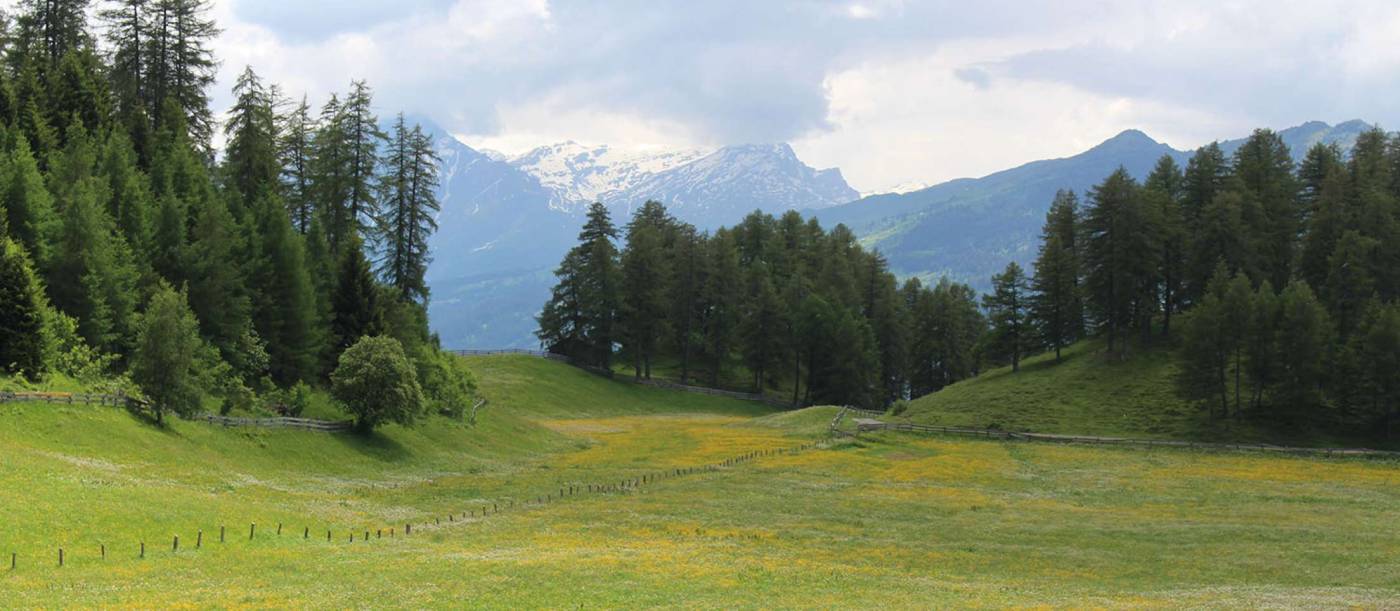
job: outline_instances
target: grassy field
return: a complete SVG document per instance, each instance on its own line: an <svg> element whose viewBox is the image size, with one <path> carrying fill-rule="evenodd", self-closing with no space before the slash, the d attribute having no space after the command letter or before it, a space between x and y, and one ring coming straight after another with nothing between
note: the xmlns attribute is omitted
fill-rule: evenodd
<svg viewBox="0 0 1400 611"><path fill-rule="evenodd" d="M1021 371L1013 374L1009 367L998 368L910 402L902 418L926 424L1070 434L1229 442L1254 442L1311 446L1396 448L1394 443L1323 430L1315 426L1265 426L1254 420L1212 419L1205 409L1181 399L1175 388L1176 365L1167 347L1138 350L1122 362L1106 356L1102 340L1088 340L1065 349L1062 362L1056 362L1053 353L1040 354L1023 361Z"/></svg>
<svg viewBox="0 0 1400 611"><path fill-rule="evenodd" d="M245 431L182 422L162 432L112 408L0 405L0 554L18 553L18 569L0 568L0 607L108 606L483 607L897 607L1034 605L1132 607L1393 607L1400 604L1400 464L1166 451L1138 451L891 436L824 440L834 407L775 413L757 405L611 382L556 363L520 357L488 357L471 361L490 404L475 427L434 419L415 429L389 428L372 438L287 431ZM536 505L532 500L571 485L583 487L716 462L756 450L794 447L819 440L823 447L648 483L628 492L585 493ZM481 507L495 503L502 512L482 518ZM57 568L57 547L67 552L66 567ZM217 543L219 525L228 526L228 541ZM147 558L137 559L139 541L147 542ZM189 549L202 528L203 549ZM169 550L178 533L182 551Z"/></svg>

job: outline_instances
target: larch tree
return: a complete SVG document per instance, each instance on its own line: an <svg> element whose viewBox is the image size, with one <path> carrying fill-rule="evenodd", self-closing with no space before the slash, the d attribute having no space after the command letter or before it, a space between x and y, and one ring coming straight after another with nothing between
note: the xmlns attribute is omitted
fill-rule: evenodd
<svg viewBox="0 0 1400 611"><path fill-rule="evenodd" d="M1032 336L1029 315L1029 287L1023 271L1015 262L1010 262L1002 273L992 276L992 292L983 297L983 306L987 311L987 317L991 327L990 339L996 356L1009 360L1013 372L1019 372L1022 357L1032 345Z"/></svg>

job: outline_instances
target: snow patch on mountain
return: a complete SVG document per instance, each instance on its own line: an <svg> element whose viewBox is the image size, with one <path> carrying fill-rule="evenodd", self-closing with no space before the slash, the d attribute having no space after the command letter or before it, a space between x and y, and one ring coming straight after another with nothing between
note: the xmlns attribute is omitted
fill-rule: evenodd
<svg viewBox="0 0 1400 611"><path fill-rule="evenodd" d="M616 149L606 145L588 146L571 141L539 147L509 160L511 165L533 176L544 186L555 192L556 196L550 207L565 211L573 211L595 201L605 201L612 195L624 191L654 175L691 162L704 156L708 151L696 149L660 150L636 150Z"/></svg>

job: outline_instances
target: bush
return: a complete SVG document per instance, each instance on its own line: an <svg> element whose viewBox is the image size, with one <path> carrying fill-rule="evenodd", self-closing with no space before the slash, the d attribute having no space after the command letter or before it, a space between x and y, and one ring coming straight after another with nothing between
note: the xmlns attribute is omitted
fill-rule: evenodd
<svg viewBox="0 0 1400 611"><path fill-rule="evenodd" d="M268 404L270 410L280 415L290 417L301 417L311 403L312 389L303 382L299 381L289 389L278 389L270 394Z"/></svg>
<svg viewBox="0 0 1400 611"><path fill-rule="evenodd" d="M909 401L905 400L900 400L895 402L888 408L887 413L890 416L899 416L906 412L910 405Z"/></svg>
<svg viewBox="0 0 1400 611"><path fill-rule="evenodd" d="M367 432L388 421L410 426L423 411L424 399L414 368L405 354L400 343L389 337L366 337L361 338L341 354L337 367L331 375L333 396L342 403L355 418L357 429Z"/></svg>
<svg viewBox="0 0 1400 611"><path fill-rule="evenodd" d="M418 370L424 393L431 411L456 419L461 419L465 414L475 399L476 389L476 380L471 371L462 360L445 352L425 347L418 362Z"/></svg>

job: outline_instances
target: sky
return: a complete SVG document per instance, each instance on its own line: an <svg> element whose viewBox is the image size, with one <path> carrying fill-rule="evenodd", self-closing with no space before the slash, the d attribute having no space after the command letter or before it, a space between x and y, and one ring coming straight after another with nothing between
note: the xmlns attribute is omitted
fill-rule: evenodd
<svg viewBox="0 0 1400 611"><path fill-rule="evenodd" d="M550 0L215 0L214 15L224 31L215 44L221 63L215 110L229 106L232 80L247 65L294 96L307 95L314 107L355 78L369 80L383 116L402 110L430 118L471 146L513 153L564 140L634 149L689 147L787 141L810 166L840 168L850 184L862 192L985 174L1036 159L1071 155L1132 127L1181 149L1246 134L1255 127L1285 128L1311 119L1337 123L1356 118L1395 128L1400 118L1400 4L1392 1L1310 2L1195 0L1106 2L834 0L576 1Z"/></svg>

